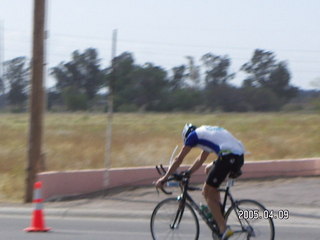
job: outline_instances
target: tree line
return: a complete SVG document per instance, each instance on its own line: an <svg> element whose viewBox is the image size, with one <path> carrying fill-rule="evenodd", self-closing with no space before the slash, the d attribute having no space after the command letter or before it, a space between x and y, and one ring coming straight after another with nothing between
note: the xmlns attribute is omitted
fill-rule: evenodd
<svg viewBox="0 0 320 240"><path fill-rule="evenodd" d="M97 50L93 48L89 48L81 52L77 50L72 53L70 61L60 63L48 71L55 81L55 86L47 90L47 105L49 110L62 111L95 110L105 111L107 94L110 87L114 90L114 105L115 111L224 111L228 112L265 111L278 111L298 96L301 91L290 83L291 75L287 63L277 59L275 53L261 49L254 50L252 57L239 69L245 76L240 86L236 86L232 82L237 73L230 71L231 59L228 55L218 55L211 53L204 54L200 60L201 64L196 65L193 57L188 57L189 63L176 66L169 70L149 62L141 65L136 63L133 54L129 52L125 52L113 59L113 67L103 68ZM30 77L30 65L26 57L18 57L4 63L4 72L3 77L0 81L0 107L9 107L14 110L19 111L26 110L28 97Z"/></svg>

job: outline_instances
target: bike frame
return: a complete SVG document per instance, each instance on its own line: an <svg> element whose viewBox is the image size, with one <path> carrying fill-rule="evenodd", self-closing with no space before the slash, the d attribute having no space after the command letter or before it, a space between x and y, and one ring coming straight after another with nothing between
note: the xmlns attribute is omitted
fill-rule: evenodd
<svg viewBox="0 0 320 240"><path fill-rule="evenodd" d="M213 232L219 234L219 231L216 223L214 218L212 222L205 216L201 210L199 205L196 203L188 192L188 190L199 190L201 189L194 188L190 188L189 185L189 178L186 178L181 181L180 187L182 191L182 194L177 199L181 201L179 208L177 212L177 215L174 221L173 225L176 225L176 221L179 220L178 225L183 215L184 208L185 206L185 202L188 202L193 209L202 217L202 219L207 225L211 230Z"/></svg>
<svg viewBox="0 0 320 240"><path fill-rule="evenodd" d="M182 193L178 198L179 202L180 200L179 208L177 211L176 217L171 225L171 228L176 228L179 224L183 216L186 201L192 207L200 215L202 219L207 225L213 233L219 234L219 229L215 220L211 221L205 216L201 210L199 205L196 203L188 192L194 190L202 190L199 188L189 187L190 177L191 176L184 177L179 181L179 185ZM234 179L229 177L227 181L226 188L218 188L219 192L224 192L224 198L222 206L221 205L222 214L225 215L227 200L229 199L231 203L231 206L235 206L236 202L232 196L230 192L230 188L234 183ZM157 165L156 168L161 176L161 171L166 172L161 164L159 169ZM167 194L173 194L166 191L162 189L163 192ZM240 225L242 224L239 218ZM235 214L238 216L238 213Z"/></svg>
<svg viewBox="0 0 320 240"><path fill-rule="evenodd" d="M180 187L182 191L182 194L177 199L181 201L180 204L177 214L171 227L173 227L177 226L180 222L182 218L185 206L185 202L188 202L191 206L202 218L202 219L207 225L211 230L213 232L217 234L219 234L219 230L217 224L214 219L211 221L205 216L201 210L199 205L196 203L188 192L190 190L201 190L197 188L193 188L189 187L189 178L186 178L181 181ZM224 192L223 202L221 208L223 214L224 216L226 208L227 200L229 199L231 203L231 207L236 205L236 201L232 196L230 192L230 188L233 184L234 183L234 179L228 179L226 188L219 188L219 192ZM239 218L239 222L242 226L242 224Z"/></svg>
<svg viewBox="0 0 320 240"><path fill-rule="evenodd" d="M222 205L222 210L223 214L225 214L226 206L228 198L229 198L230 201L232 206L234 206L236 202L232 196L230 192L231 185L232 187L234 183L234 179L230 178L227 181L226 188L218 188L219 192L225 192L224 195L224 197Z"/></svg>

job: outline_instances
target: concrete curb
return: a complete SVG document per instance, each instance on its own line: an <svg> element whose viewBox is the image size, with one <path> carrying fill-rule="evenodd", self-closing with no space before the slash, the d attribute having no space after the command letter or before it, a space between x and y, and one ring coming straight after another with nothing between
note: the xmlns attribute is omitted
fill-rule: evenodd
<svg viewBox="0 0 320 240"><path fill-rule="evenodd" d="M125 168L111 169L83 170L75 171L53 172L44 172L37 175L38 180L43 182L43 186L42 193L45 200L52 198L58 198L62 196L72 196L90 193L113 188L127 186L135 186L152 185L152 182L158 178L159 176L154 167L143 167L139 168ZM275 177L302 176L309 176L320 175L320 158L312 158L308 159L286 160L259 161L255 162L248 161L244 164L242 179ZM192 181L195 183L203 182L205 178L204 171L204 166L192 176ZM188 168L188 166L183 166L179 169L183 170Z"/></svg>

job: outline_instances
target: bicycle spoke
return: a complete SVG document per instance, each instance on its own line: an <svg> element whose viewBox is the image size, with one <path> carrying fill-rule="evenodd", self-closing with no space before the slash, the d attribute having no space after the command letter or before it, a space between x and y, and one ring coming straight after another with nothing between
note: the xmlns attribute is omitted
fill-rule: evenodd
<svg viewBox="0 0 320 240"><path fill-rule="evenodd" d="M264 218L262 214L265 209L262 205L257 202L253 200L240 200L235 207L231 207L228 211L226 215L227 223L235 232L234 236L229 239L232 240L243 240L247 239L270 240L274 240L274 227L272 219L268 218ZM242 214L244 212L251 214L248 216ZM260 215L252 215L253 211Z"/></svg>
<svg viewBox="0 0 320 240"><path fill-rule="evenodd" d="M172 239L188 239L193 240L198 239L199 231L199 224L195 214L192 208L187 204L185 206L184 211L178 210L180 202L176 199L166 199L158 204L153 213L151 219L151 231L153 238L157 240Z"/></svg>

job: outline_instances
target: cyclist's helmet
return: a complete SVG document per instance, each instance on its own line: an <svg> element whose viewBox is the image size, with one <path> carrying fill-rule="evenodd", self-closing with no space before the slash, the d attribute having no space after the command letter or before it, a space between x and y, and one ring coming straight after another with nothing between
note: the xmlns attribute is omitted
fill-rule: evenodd
<svg viewBox="0 0 320 240"><path fill-rule="evenodd" d="M190 133L196 129L197 127L194 125L190 123L186 123L183 129L182 134L183 141L185 141Z"/></svg>

